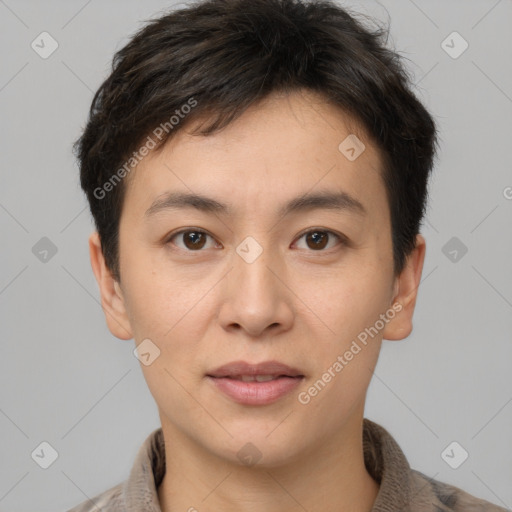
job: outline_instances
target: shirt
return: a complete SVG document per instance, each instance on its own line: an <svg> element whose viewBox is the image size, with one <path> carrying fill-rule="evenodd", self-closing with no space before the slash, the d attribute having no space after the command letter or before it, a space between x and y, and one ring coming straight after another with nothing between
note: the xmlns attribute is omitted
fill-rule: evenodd
<svg viewBox="0 0 512 512"><path fill-rule="evenodd" d="M437 481L418 471L411 469L402 450L387 430L373 421L363 418L363 449L365 465L369 473L379 484L380 488L371 512L508 512L506 509L471 495L457 487ZM150 512L161 512L157 490L165 473L165 446L162 428L158 428L148 436L139 450L129 476L126 481L102 493L92 500L87 500L67 512Z"/></svg>

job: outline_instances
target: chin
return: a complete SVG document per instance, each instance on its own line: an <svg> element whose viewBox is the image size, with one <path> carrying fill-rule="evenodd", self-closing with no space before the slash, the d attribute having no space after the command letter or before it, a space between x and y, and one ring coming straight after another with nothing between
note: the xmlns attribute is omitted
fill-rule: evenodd
<svg viewBox="0 0 512 512"><path fill-rule="evenodd" d="M300 456L301 448L289 433L284 428L279 434L271 429L259 429L253 424L251 429L234 431L229 429L233 437L219 446L212 447L212 452L218 456L225 459L228 463L251 468L267 468L267 469L279 467L292 463ZM303 435L300 435L300 442L304 443ZM252 435L249 430L256 431ZM218 439L222 442L224 439ZM274 428L278 424L274 424Z"/></svg>

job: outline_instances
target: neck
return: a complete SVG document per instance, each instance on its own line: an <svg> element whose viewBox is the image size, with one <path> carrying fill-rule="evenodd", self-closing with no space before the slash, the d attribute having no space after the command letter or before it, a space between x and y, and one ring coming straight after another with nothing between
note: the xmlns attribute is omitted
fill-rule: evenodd
<svg viewBox="0 0 512 512"><path fill-rule="evenodd" d="M158 494L162 512L221 510L227 512L295 512L299 511L346 512L370 512L377 496L379 487L366 470L362 445L362 418L345 427L342 434L325 439L306 453L295 456L284 464L270 467L244 466L208 452L168 424L162 424L166 446L166 473L158 489Z"/></svg>

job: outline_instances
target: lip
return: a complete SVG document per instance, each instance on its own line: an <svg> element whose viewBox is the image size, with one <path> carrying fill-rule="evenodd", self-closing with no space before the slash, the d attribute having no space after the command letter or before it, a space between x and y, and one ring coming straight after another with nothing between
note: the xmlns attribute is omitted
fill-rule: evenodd
<svg viewBox="0 0 512 512"><path fill-rule="evenodd" d="M208 373L207 375L213 377L234 377L242 375L248 375L252 376L261 375L283 376L294 377L303 376L302 372L299 370L274 360L257 363L250 363L243 361L234 361L226 364Z"/></svg>
<svg viewBox="0 0 512 512"><path fill-rule="evenodd" d="M207 379L219 390L236 402L245 405L265 405L276 402L294 390L304 380L304 375L297 369L276 361L269 361L253 364L242 361L235 361L220 367L206 375ZM276 376L275 380L260 382L247 382L237 379L243 375L250 376L267 375Z"/></svg>

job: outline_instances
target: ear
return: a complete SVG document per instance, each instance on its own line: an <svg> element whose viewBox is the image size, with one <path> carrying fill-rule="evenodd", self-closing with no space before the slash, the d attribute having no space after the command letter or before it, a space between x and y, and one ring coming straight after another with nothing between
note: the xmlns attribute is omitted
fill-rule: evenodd
<svg viewBox="0 0 512 512"><path fill-rule="evenodd" d="M416 237L416 246L408 257L404 268L399 276L395 278L394 291L395 289L394 297L392 303L397 314L387 323L383 332L383 338L389 340L400 340L409 336L412 331L412 320L415 307L418 290L421 278L426 249L426 243L424 237L419 234Z"/></svg>
<svg viewBox="0 0 512 512"><path fill-rule="evenodd" d="M105 314L107 325L111 333L119 339L128 340L134 337L126 311L125 302L119 283L113 277L106 265L102 250L99 234L95 231L89 236L89 248L91 265L100 289L102 308Z"/></svg>

